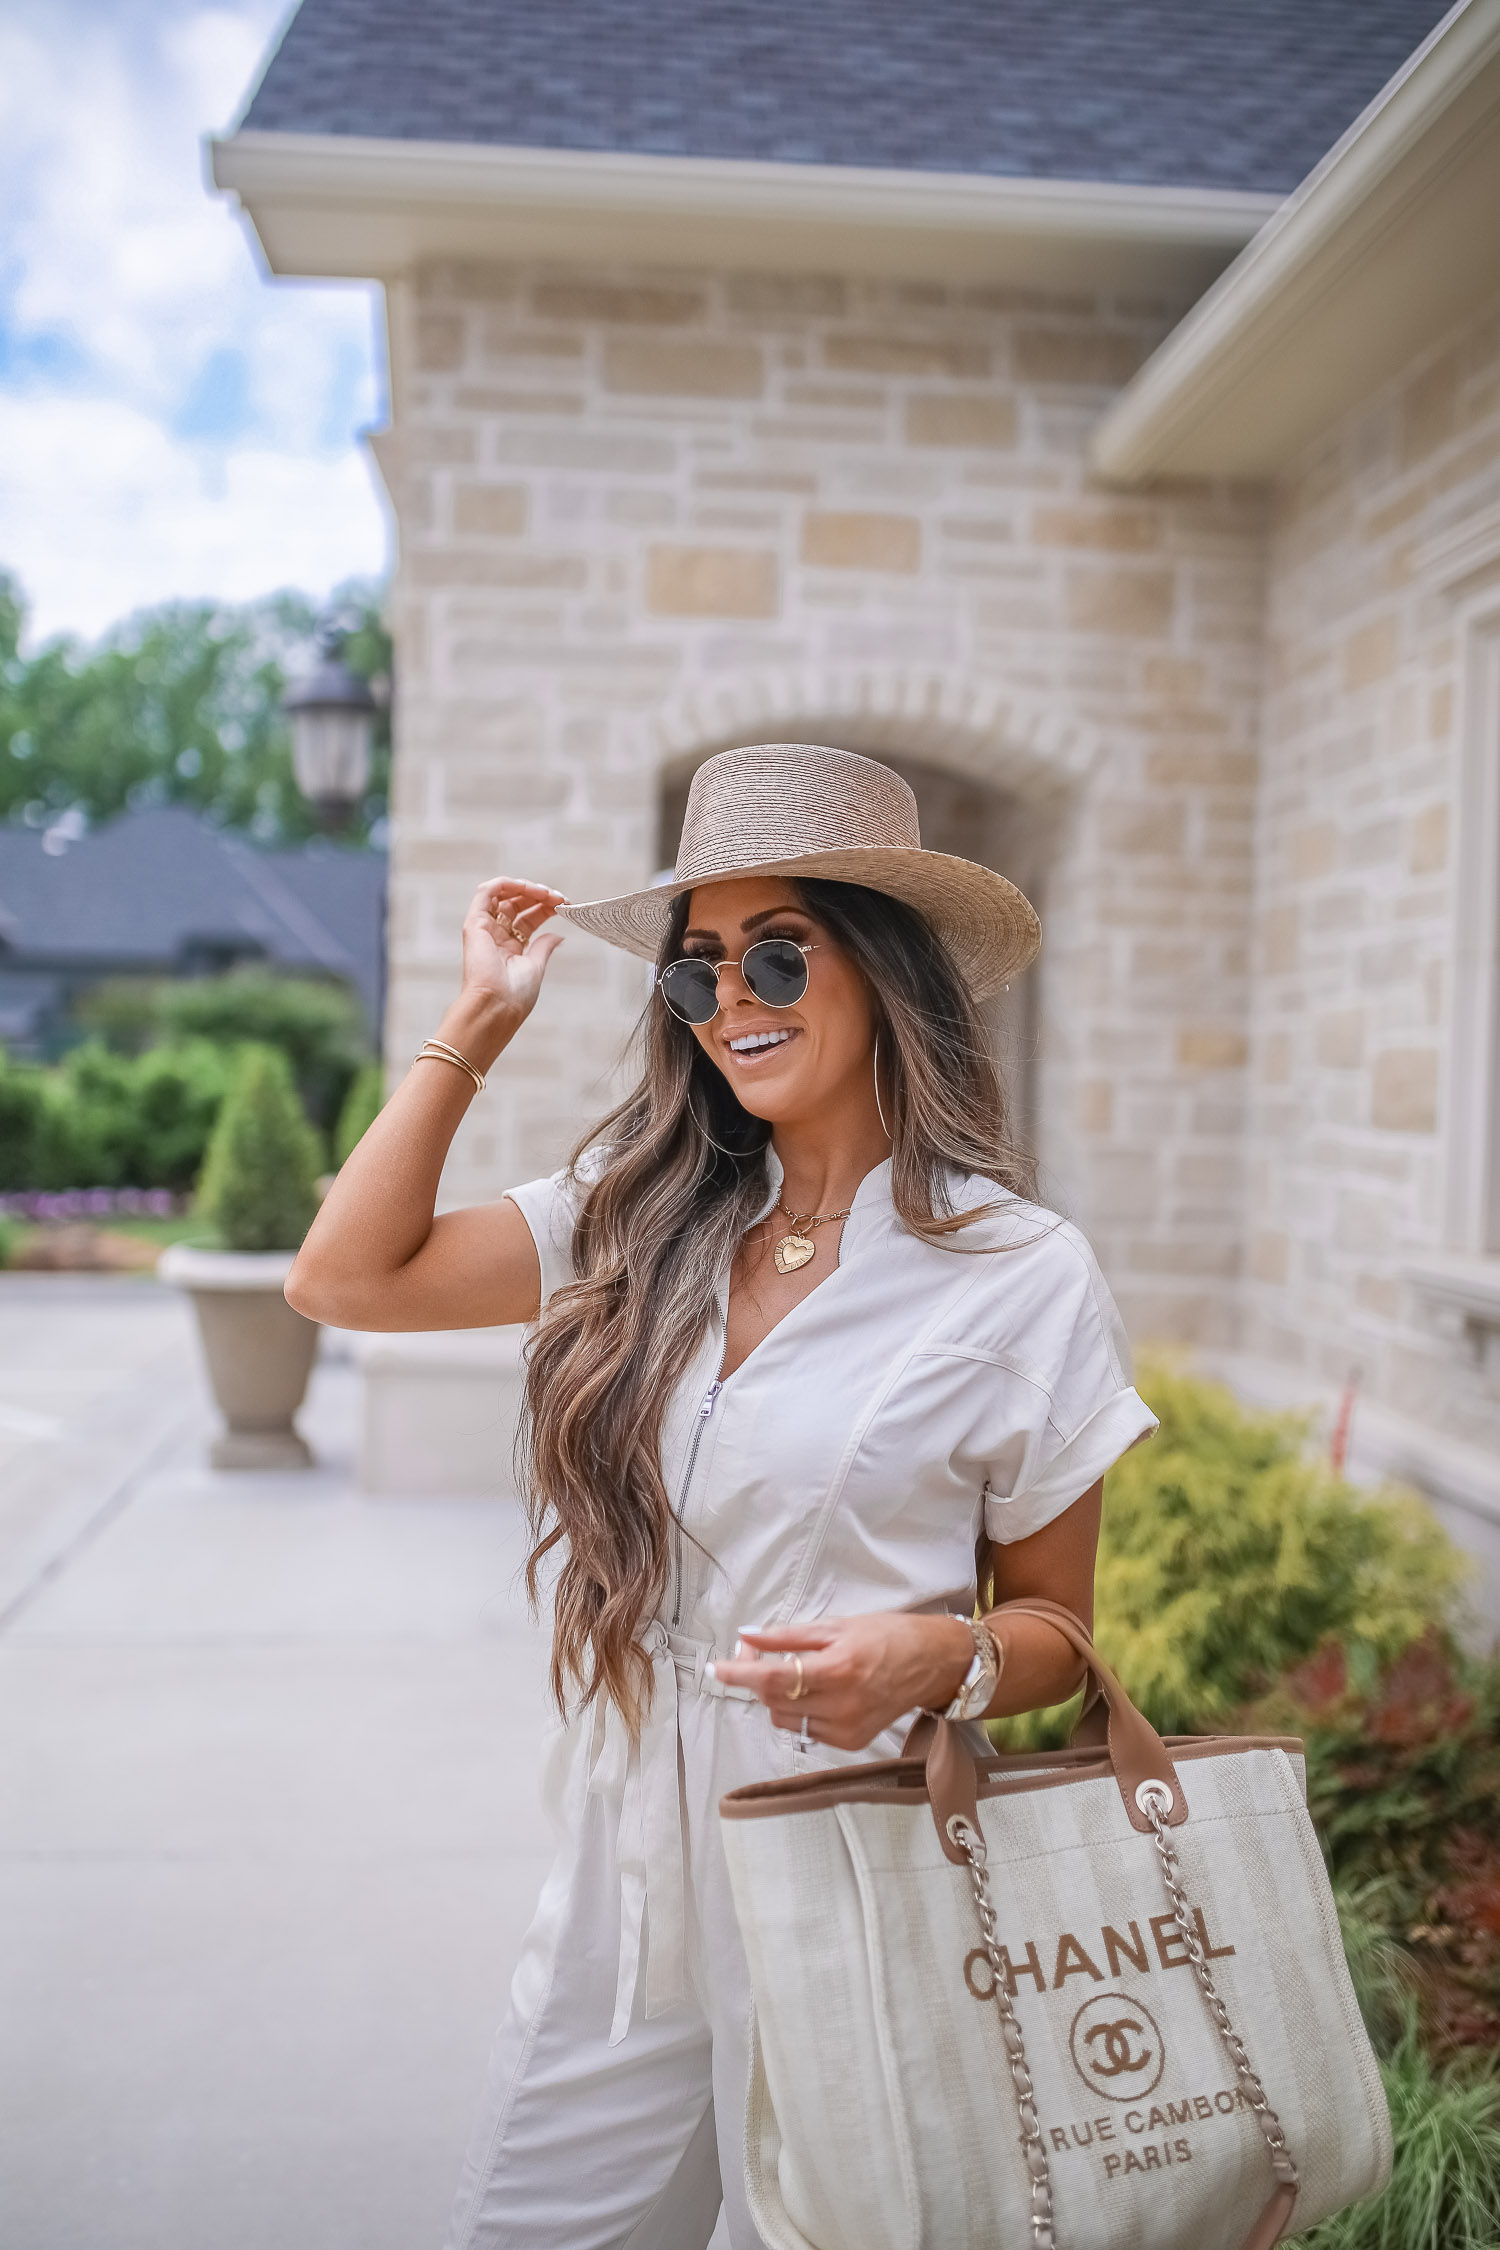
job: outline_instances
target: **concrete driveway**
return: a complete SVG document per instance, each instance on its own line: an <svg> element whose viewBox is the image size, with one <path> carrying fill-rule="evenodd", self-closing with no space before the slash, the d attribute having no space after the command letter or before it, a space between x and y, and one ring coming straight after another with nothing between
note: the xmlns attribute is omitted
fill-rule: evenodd
<svg viewBox="0 0 1500 2250"><path fill-rule="evenodd" d="M150 1281L0 1275L0 2242L6 2250L425 2250L439 2243L489 2040L549 1851L535 1792L545 1708L545 1649L515 1587L525 1543L516 1503L361 1497L351 1485L356 1379L346 1363L321 1365L303 1421L321 1464L309 1475L220 1475L201 1466L209 1417L188 1310Z"/></svg>

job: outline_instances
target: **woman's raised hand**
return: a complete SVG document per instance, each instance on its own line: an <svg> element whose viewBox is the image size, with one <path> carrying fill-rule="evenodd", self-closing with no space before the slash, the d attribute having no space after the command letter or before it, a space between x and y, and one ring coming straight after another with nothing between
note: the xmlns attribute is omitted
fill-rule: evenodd
<svg viewBox="0 0 1500 2250"><path fill-rule="evenodd" d="M542 932L542 926L564 901L563 894L547 886L502 876L482 884L474 895L462 929L463 1002L480 1004L507 1040L535 1005L548 959L562 940L562 932Z"/></svg>

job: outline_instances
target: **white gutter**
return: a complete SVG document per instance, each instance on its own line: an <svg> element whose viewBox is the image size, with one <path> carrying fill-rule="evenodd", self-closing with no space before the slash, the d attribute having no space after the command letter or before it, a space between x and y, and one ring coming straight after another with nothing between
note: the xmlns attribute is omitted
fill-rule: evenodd
<svg viewBox="0 0 1500 2250"><path fill-rule="evenodd" d="M1270 474L1343 408L1481 300L1500 269L1500 0L1459 0L1387 86L1132 380L1095 431L1091 455L1098 474L1124 484L1166 474Z"/></svg>
<svg viewBox="0 0 1500 2250"><path fill-rule="evenodd" d="M434 256L613 258L718 266L1055 278L1064 287L1084 269L1133 283L1142 276L1208 278L1262 226L1280 199L1237 192L828 166L243 131L207 144L213 183L240 198L274 271L386 277Z"/></svg>

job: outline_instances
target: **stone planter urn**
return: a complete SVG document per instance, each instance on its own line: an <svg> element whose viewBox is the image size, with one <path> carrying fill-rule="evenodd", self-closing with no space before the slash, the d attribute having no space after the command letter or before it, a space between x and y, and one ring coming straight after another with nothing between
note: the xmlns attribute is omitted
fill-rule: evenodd
<svg viewBox="0 0 1500 2250"><path fill-rule="evenodd" d="M320 1327L287 1304L283 1290L294 1252L220 1252L173 1245L161 1255L157 1278L187 1292L193 1300L212 1388L226 1427L210 1446L210 1464L219 1469L291 1469L312 1466L311 1450L294 1425L294 1416L305 1395L318 1344Z"/></svg>

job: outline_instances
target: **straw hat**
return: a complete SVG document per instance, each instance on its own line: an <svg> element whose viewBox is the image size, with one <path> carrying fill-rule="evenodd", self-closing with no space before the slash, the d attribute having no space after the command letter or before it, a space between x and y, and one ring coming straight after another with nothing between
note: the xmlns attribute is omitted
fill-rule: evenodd
<svg viewBox="0 0 1500 2250"><path fill-rule="evenodd" d="M763 876L820 877L860 885L901 900L921 913L947 947L977 999L992 995L1034 958L1041 944L1038 917L1020 890L986 866L921 848L916 800L906 781L878 762L833 747L779 743L730 749L704 762L691 783L675 872L669 882L614 898L562 907L559 914L631 953L655 960L676 897L705 882Z"/></svg>

